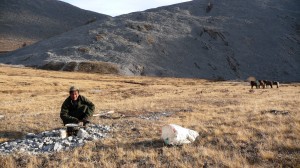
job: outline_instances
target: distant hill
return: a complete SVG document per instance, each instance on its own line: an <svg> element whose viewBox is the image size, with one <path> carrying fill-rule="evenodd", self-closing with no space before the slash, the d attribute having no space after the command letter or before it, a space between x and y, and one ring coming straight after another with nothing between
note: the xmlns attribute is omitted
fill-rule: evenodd
<svg viewBox="0 0 300 168"><path fill-rule="evenodd" d="M101 20L109 18L109 16L104 15L89 11L84 10L63 2L55 0L1 0L0 7L0 51L10 51L35 42L44 39L57 35L70 30L74 28L85 24L90 21L97 20Z"/></svg>
<svg viewBox="0 0 300 168"><path fill-rule="evenodd" d="M111 68L115 74L117 68L121 74L130 75L165 76L201 78L222 80L235 79L245 79L250 76L262 79L285 81L300 81L300 25L299 21L300 15L300 1L296 0L248 1L233 0L229 1L214 1L209 5L207 1L199 0L193 1L115 17L105 21L98 21L51 38L0 57L0 62L10 64L18 64L56 70L80 70L92 72L103 71L103 64L106 63L106 67ZM109 69L104 72L109 73Z"/></svg>

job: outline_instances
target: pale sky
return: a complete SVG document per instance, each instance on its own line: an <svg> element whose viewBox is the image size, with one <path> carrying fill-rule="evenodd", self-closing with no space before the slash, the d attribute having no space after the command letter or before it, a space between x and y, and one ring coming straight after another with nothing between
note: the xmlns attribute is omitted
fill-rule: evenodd
<svg viewBox="0 0 300 168"><path fill-rule="evenodd" d="M144 11L144 10L158 7L163 6L190 1L191 0L60 0L68 3L78 7L84 9L97 12L102 14L106 14L111 16L115 16L123 14L125 14L138 11Z"/></svg>

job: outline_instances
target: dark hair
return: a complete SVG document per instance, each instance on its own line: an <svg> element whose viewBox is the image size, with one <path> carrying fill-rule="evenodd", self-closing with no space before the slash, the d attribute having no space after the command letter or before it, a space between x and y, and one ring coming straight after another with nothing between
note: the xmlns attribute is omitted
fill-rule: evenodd
<svg viewBox="0 0 300 168"><path fill-rule="evenodd" d="M75 90L73 91L69 91L69 95L70 94L74 92L77 91L79 95L79 90Z"/></svg>

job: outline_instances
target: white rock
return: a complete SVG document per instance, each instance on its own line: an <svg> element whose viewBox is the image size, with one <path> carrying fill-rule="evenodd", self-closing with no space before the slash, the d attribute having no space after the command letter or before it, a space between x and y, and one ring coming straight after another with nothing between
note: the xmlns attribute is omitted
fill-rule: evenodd
<svg viewBox="0 0 300 168"><path fill-rule="evenodd" d="M28 133L26 136L26 138L35 138L37 136L33 133Z"/></svg>
<svg viewBox="0 0 300 168"><path fill-rule="evenodd" d="M54 146L54 151L60 151L62 149L62 145L60 143L56 142Z"/></svg>
<svg viewBox="0 0 300 168"><path fill-rule="evenodd" d="M67 137L67 135L66 130L63 129L59 130L60 139L61 137L62 139Z"/></svg>
<svg viewBox="0 0 300 168"><path fill-rule="evenodd" d="M70 142L69 141L65 141L64 140L63 145L68 147L69 145L70 147Z"/></svg>
<svg viewBox="0 0 300 168"><path fill-rule="evenodd" d="M173 145L181 145L186 143L190 143L194 141L199 135L199 133L193 130L188 129L175 124L170 124L163 126L162 129L161 137L164 141L166 144Z"/></svg>
<svg viewBox="0 0 300 168"><path fill-rule="evenodd" d="M83 139L79 139L78 142L79 144L83 143Z"/></svg>
<svg viewBox="0 0 300 168"><path fill-rule="evenodd" d="M77 137L81 138L85 138L90 134L86 133L88 132L83 129L80 129L77 134Z"/></svg>

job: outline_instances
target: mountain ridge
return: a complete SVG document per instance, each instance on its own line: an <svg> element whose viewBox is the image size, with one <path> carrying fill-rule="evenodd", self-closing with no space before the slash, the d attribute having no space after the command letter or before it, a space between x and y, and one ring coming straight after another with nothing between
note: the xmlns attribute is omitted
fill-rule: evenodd
<svg viewBox="0 0 300 168"><path fill-rule="evenodd" d="M16 0L2 0L0 7L0 45L1 43L0 51L9 51L17 49L36 42L62 33L70 30L79 26L86 24L90 21L100 20L109 18L110 16L105 15L85 10L79 8L64 2L55 0L24 0L20 1Z"/></svg>
<svg viewBox="0 0 300 168"><path fill-rule="evenodd" d="M295 0L289 0L284 3L280 1L246 1L214 2L210 11L206 10L208 3L203 1L195 0L194 1L177 4L119 16L102 21L98 21L62 34L39 43L5 55L0 58L0 62L5 63L38 67L42 68L61 63L55 70L63 70L69 62L75 65L70 70L76 70L81 62L102 62L111 64L120 70L120 74L133 75L183 77L230 80L235 79L245 79L250 76L262 79L285 81L300 81L299 34L299 3Z"/></svg>

